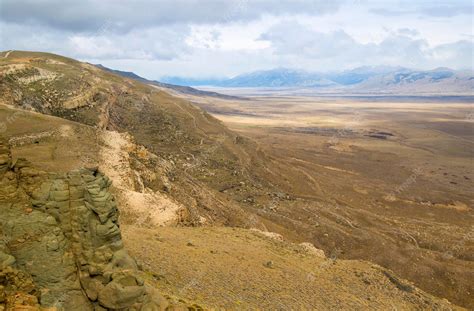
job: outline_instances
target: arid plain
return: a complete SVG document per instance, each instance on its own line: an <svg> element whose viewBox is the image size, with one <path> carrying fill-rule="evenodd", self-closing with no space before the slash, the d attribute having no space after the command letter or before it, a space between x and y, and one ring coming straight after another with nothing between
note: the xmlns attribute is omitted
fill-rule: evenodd
<svg viewBox="0 0 474 311"><path fill-rule="evenodd" d="M256 141L281 171L268 174L281 174L280 183L298 198L290 204L271 207L284 228L292 227L300 236L305 236L318 247L322 248L334 258L366 259L390 268L429 292L466 306L474 307L474 256L474 193L474 124L472 103L465 99L414 98L326 97L277 97L261 96L239 101L189 98L239 133ZM282 228L271 228L284 234Z"/></svg>

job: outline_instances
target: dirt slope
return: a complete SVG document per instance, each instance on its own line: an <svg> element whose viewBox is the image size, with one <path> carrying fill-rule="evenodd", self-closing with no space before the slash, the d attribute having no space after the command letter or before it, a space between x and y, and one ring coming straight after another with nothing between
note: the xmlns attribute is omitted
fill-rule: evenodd
<svg viewBox="0 0 474 311"><path fill-rule="evenodd" d="M400 279L392 272L376 265L360 261L335 260L327 258L310 245L297 245L263 235L262 232L233 228L173 228L141 229L127 225L123 230L127 248L140 262L149 282L156 285L162 292L171 295L178 295L211 309L253 310L257 309L272 310L450 310L458 308L416 289L411 283Z"/></svg>

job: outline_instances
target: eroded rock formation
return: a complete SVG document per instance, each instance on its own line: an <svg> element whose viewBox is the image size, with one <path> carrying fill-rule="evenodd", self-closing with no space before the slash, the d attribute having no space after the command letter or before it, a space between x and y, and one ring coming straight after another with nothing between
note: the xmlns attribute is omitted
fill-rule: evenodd
<svg viewBox="0 0 474 311"><path fill-rule="evenodd" d="M65 174L52 174L41 171L33 167L24 159L13 162L7 143L0 141L0 309L11 309L23 304L35 308L52 308L58 310L96 310L113 309L136 310L161 310L165 302L157 295L150 292L136 273L137 269L135 261L129 256L123 247L118 221L118 212L114 197L109 193L110 179L93 169L83 169Z"/></svg>

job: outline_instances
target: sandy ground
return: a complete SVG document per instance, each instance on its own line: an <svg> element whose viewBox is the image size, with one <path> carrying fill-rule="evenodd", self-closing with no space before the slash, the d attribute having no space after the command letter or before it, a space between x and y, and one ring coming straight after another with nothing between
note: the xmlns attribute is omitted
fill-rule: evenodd
<svg viewBox="0 0 474 311"><path fill-rule="evenodd" d="M100 164L99 169L107 175L112 180L121 209L126 217L131 217L137 225L157 226L170 225L176 223L179 210L183 208L180 204L163 194L144 187L139 172L132 169L130 165L130 153L137 147L132 141L128 134L111 131L102 131L102 138L103 143L100 152Z"/></svg>

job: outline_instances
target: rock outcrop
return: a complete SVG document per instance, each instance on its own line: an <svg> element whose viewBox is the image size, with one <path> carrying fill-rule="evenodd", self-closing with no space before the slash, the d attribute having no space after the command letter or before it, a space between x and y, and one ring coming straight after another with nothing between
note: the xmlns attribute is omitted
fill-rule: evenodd
<svg viewBox="0 0 474 311"><path fill-rule="evenodd" d="M163 308L164 300L152 293L138 276L136 263L127 253L123 247L118 221L118 212L114 198L109 191L111 181L95 169L83 169L63 174L46 173L33 167L25 160L20 159L13 162L7 144L0 140L0 310L9 310L21 305L29 306L33 310L37 308L51 308L55 310L105 310L109 309L134 310L159 310Z"/></svg>

